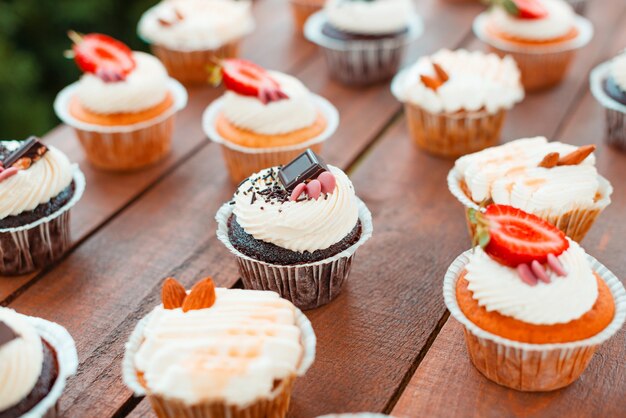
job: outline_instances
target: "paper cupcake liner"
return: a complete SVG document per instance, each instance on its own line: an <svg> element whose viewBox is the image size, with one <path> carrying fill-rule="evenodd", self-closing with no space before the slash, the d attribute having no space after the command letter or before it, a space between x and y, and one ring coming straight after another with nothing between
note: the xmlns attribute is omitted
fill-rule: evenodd
<svg viewBox="0 0 626 418"><path fill-rule="evenodd" d="M484 13L476 18L473 25L474 33L480 40L489 45L491 50L501 56L511 55L517 63L521 73L521 81L526 91L536 91L552 87L560 83L564 78L577 50L588 44L593 36L593 27L590 21L583 17L577 16L575 22L579 34L575 39L551 46L541 45L522 45L512 44L492 37L487 31L488 15Z"/></svg>
<svg viewBox="0 0 626 418"><path fill-rule="evenodd" d="M31 272L45 267L63 256L71 244L70 223L70 210L82 197L85 187L85 179L83 174L77 166L74 167L73 181L75 186L74 195L65 205L53 214L26 225L13 228L0 229L0 275L19 275Z"/></svg>
<svg viewBox="0 0 626 418"><path fill-rule="evenodd" d="M289 2L291 7L292 13L294 20L295 27L299 33L303 32L306 20L313 14L321 10L324 6L325 0L290 0Z"/></svg>
<svg viewBox="0 0 626 418"><path fill-rule="evenodd" d="M459 112L452 114L441 113L437 114L431 113L413 103L405 103L405 113L411 137L419 147L428 152L435 155L448 158L455 158L499 144L501 133L507 111L502 109L493 115L485 111L471 112Z"/></svg>
<svg viewBox="0 0 626 418"><path fill-rule="evenodd" d="M408 45L418 38L423 33L423 25L420 17L416 15L409 21L408 34L386 39L361 41L349 41L339 40L326 36L322 30L327 20L325 12L321 11L311 16L305 24L304 33L307 39L321 47L325 55L331 76L342 83L354 85L365 85L388 79L394 76L399 68Z"/></svg>
<svg viewBox="0 0 626 418"><path fill-rule="evenodd" d="M271 264L248 257L239 251L231 244L228 234L228 221L233 211L233 206L227 203L220 208L216 215L217 226L217 237L236 258L241 276L245 287L251 289L275 291L301 309L305 310L317 308L330 302L340 294L344 281L348 278L356 251L361 246L372 236L373 228L371 213L363 202L359 200L359 217L362 229L360 238L354 245L330 258L313 263L297 265L279 265Z"/></svg>
<svg viewBox="0 0 626 418"><path fill-rule="evenodd" d="M576 209L563 213L559 213L557 208L553 210L549 209L539 212L533 212L534 214L556 226L568 236L575 241L580 242L585 236L592 226L598 216L611 202L610 196L613 190L609 182L604 178L598 175L600 199L595 202L591 207ZM472 209L484 211L485 209L481 207L468 196L462 186L463 176L454 167L449 173L447 179L448 187L453 196L465 207L465 212L470 237L474 237L475 227L469 220L468 210Z"/></svg>
<svg viewBox="0 0 626 418"><path fill-rule="evenodd" d="M523 391L545 391L554 390L568 385L578 378L587 366L597 348L616 333L623 325L626 318L626 291L617 277L593 257L588 256L591 267L608 285L615 302L615 316L609 325L601 332L590 338L574 342L551 344L529 344L505 339L481 329L466 317L458 305L456 297L456 282L469 261L470 249L457 257L447 271L444 279L443 288L444 301L452 316L464 326L467 346L472 363L485 377L501 385Z"/></svg>
<svg viewBox="0 0 626 418"><path fill-rule="evenodd" d="M63 122L73 127L90 163L99 169L114 171L123 171L139 169L155 163L163 158L169 153L171 146L171 141L176 113L187 105L187 93L184 87L174 79L169 79L170 90L174 96L174 105L162 114L150 120L131 125L117 126L100 126L83 122L75 118L69 111L69 105L77 87L77 83L72 84L60 92L54 103L55 112Z"/></svg>
<svg viewBox="0 0 626 418"><path fill-rule="evenodd" d="M192 51L173 50L161 45L151 44L151 49L154 55L158 57L167 69L169 75L186 85L208 85L210 73L209 68L215 65L217 61L222 59L235 58L239 55L239 47L240 39L226 44L216 49Z"/></svg>
<svg viewBox="0 0 626 418"><path fill-rule="evenodd" d="M605 91L603 87L604 81L610 76L610 62L606 62L596 67L591 73L590 78L590 84L592 93L598 102L605 108L606 114L606 135L605 139L607 143L623 150L626 150L626 105L620 103L609 96Z"/></svg>
<svg viewBox="0 0 626 418"><path fill-rule="evenodd" d="M78 358L74 341L66 329L59 325L39 318L22 315L37 331L40 336L54 349L58 365L58 375L49 393L36 405L31 410L24 414L21 418L55 418L59 416L58 409L58 402L65 388L67 378L75 374L78 366Z"/></svg>
<svg viewBox="0 0 626 418"><path fill-rule="evenodd" d="M313 99L324 116L327 123L326 129L319 135L303 143L289 146L266 148L253 148L241 146L233 143L222 137L216 129L216 120L220 113L223 103L222 97L213 101L203 114L203 128L207 136L214 142L220 144L231 179L237 184L252 174L269 167L287 164L308 148L320 153L323 143L335 133L339 124L339 114L336 108L328 101L321 96L313 95Z"/></svg>
<svg viewBox="0 0 626 418"><path fill-rule="evenodd" d="M144 330L151 314L140 320L130 336L125 348L125 353L122 364L122 375L124 383L134 392L135 396L143 396L147 395L155 411L160 418L181 417L206 418L220 417L245 418L285 417L287 411L292 387L296 376L303 376L314 362L316 353L316 337L309 319L300 310L296 310L296 323L302 332L303 357L296 374L287 378L265 399L260 399L253 404L242 407L215 402L187 405L183 402L148 393L138 378L134 363L134 357L143 341Z"/></svg>

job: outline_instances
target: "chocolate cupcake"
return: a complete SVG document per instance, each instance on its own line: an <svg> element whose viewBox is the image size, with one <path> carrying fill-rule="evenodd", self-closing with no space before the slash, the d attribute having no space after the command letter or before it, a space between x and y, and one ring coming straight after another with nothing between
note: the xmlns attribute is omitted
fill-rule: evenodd
<svg viewBox="0 0 626 418"><path fill-rule="evenodd" d="M305 37L323 48L332 76L343 83L365 85L388 79L396 73L401 63L407 45L421 35L422 24L410 0L375 0L371 1L353 0L329 0L323 10L310 17L305 26Z"/></svg>
<svg viewBox="0 0 626 418"><path fill-rule="evenodd" d="M606 110L606 139L608 143L626 151L626 51L611 60L600 65L593 70L591 74L591 89L593 94Z"/></svg>
<svg viewBox="0 0 626 418"><path fill-rule="evenodd" d="M216 217L218 224L217 236L237 258L240 273L247 288L276 291L302 309L310 309L326 304L339 294L343 281L348 277L355 250L371 237L372 231L371 215L366 207L356 196L351 181L340 169L327 165L312 151L308 150L285 167L271 167L253 175L240 184L231 202L222 207Z"/></svg>
<svg viewBox="0 0 626 418"><path fill-rule="evenodd" d="M65 379L76 372L77 358L73 340L62 327L42 320L21 315L10 309L0 307L0 381L12 383L0 385L0 417L9 418L27 416L56 417L56 404L65 384Z"/></svg>
<svg viewBox="0 0 626 418"><path fill-rule="evenodd" d="M72 165L64 154L56 148L45 145L36 138L32 137L25 141L0 141L0 274L7 275L24 274L46 266L61 257L70 245L69 211L81 197L85 186L84 177L76 165Z"/></svg>

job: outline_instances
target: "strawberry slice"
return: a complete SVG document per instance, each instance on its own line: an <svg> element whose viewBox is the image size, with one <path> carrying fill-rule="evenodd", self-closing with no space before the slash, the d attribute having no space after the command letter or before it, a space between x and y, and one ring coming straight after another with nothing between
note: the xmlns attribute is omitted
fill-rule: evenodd
<svg viewBox="0 0 626 418"><path fill-rule="evenodd" d="M69 36L74 42L73 48L74 58L77 65L83 72L94 74L107 82L112 82L125 80L127 75L135 69L136 65L131 49L123 43L107 35L95 33L81 36L75 32L69 32Z"/></svg>
<svg viewBox="0 0 626 418"><path fill-rule="evenodd" d="M569 244L564 233L553 225L535 215L527 213L519 209L504 205L491 204L486 209L486 213L474 215L478 220L478 227L477 234L484 233L486 227L489 237L484 249L487 254L500 263L515 268L521 264L531 264L534 260L542 264L547 262L550 254L557 256L567 250Z"/></svg>
<svg viewBox="0 0 626 418"><path fill-rule="evenodd" d="M272 78L270 74L263 68L249 61L238 59L226 59L221 62L222 76L222 80L226 88L241 95L257 97L265 104L276 101L288 98L288 96L281 90L278 82Z"/></svg>
<svg viewBox="0 0 626 418"><path fill-rule="evenodd" d="M514 4L517 9L517 17L524 19L538 19L546 17L548 15L548 11L544 5L538 0L511 0Z"/></svg>

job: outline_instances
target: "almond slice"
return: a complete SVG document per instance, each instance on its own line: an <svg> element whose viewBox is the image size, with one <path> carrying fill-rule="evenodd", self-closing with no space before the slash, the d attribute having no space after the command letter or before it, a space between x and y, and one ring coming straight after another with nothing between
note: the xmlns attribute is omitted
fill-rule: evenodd
<svg viewBox="0 0 626 418"><path fill-rule="evenodd" d="M560 158L560 154L556 152L552 152L552 153L547 154L543 159L538 166L539 167L547 168L551 168L555 167L558 163Z"/></svg>
<svg viewBox="0 0 626 418"><path fill-rule="evenodd" d="M183 312L187 312L191 310L197 310L209 308L214 304L216 299L215 286L211 278L208 277L197 283L186 297L183 303L182 308Z"/></svg>
<svg viewBox="0 0 626 418"><path fill-rule="evenodd" d="M558 166L569 165L577 165L586 159L591 153L595 151L596 147L595 145L586 145L581 147L580 147L574 151L560 158L557 164Z"/></svg>
<svg viewBox="0 0 626 418"><path fill-rule="evenodd" d="M438 79L440 80L442 84L448 81L449 80L449 76L448 75L442 67L438 64L433 62L433 64L432 64Z"/></svg>
<svg viewBox="0 0 626 418"><path fill-rule="evenodd" d="M443 84L442 82L432 77L425 75L420 75L421 82L428 88L435 91Z"/></svg>
<svg viewBox="0 0 626 418"><path fill-rule="evenodd" d="M182 284L174 278L170 277L165 280L163 285L162 292L162 300L164 308L170 310L179 308L183 306L183 303L187 295L186 291Z"/></svg>

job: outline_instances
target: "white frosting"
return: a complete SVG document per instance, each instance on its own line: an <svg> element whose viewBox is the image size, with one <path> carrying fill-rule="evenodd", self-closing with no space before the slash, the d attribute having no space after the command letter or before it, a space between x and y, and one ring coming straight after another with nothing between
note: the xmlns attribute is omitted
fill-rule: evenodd
<svg viewBox="0 0 626 418"><path fill-rule="evenodd" d="M548 169L537 166L548 153L557 152L562 156L574 151L578 147L558 142L548 142L545 137L530 138L521 139L459 158L455 164L455 169L461 173L474 201L478 203L490 199L499 204L511 205L532 213L539 214L544 210L554 213L565 213L575 208L592 206L600 187L599 176L595 167L595 157L593 153L580 164L573 166L559 166Z"/></svg>
<svg viewBox="0 0 626 418"><path fill-rule="evenodd" d="M584 251L577 243L568 238L570 248L557 257L567 272L567 276L561 278L549 269L550 283L538 282L534 287L523 282L516 269L502 265L491 258L478 246L469 257L469 262L466 266L468 285L469 290L473 292L473 298L489 312L495 311L503 315L534 325L549 325L566 323L579 318L592 308L598 296L597 282Z"/></svg>
<svg viewBox="0 0 626 418"><path fill-rule="evenodd" d="M626 51L620 55L616 57L611 61L610 68L610 75L615 81L617 85L621 90L626 92Z"/></svg>
<svg viewBox="0 0 626 418"><path fill-rule="evenodd" d="M138 25L138 31L141 36L148 41L175 50L190 51L199 50L216 49L230 42L235 41L252 32L254 28L254 22L251 11L251 2L246 0L168 0L159 3L144 13ZM169 22L176 22L168 26L161 24L159 19ZM176 10L184 17L179 21L176 16Z"/></svg>
<svg viewBox="0 0 626 418"><path fill-rule="evenodd" d="M372 1L350 0L329 0L325 6L325 10L329 23L336 28L345 32L359 34L374 35L395 33L406 29L409 23L409 19L415 14L414 6L411 0L378 0Z"/></svg>
<svg viewBox="0 0 626 418"><path fill-rule="evenodd" d="M289 75L277 72L270 72L271 76L279 83L281 89L289 98L265 104L255 97L241 95L229 90L224 94L222 111L224 115L233 125L246 130L265 135L277 135L284 134L308 127L314 124L318 116L318 109L309 90L297 79Z"/></svg>
<svg viewBox="0 0 626 418"><path fill-rule="evenodd" d="M48 150L42 158L25 170L21 170L16 174L0 182L0 219L35 209L38 205L47 203L71 184L73 177L73 167L66 155L59 150L48 145ZM2 143L10 149L17 147L19 143L15 141Z"/></svg>
<svg viewBox="0 0 626 418"><path fill-rule="evenodd" d="M539 0L543 6L547 9L548 13L545 17L537 19L528 19L518 18L510 14L503 7L493 7L489 12L489 22L499 31L506 34L511 37L527 40L534 40L538 41L554 39L567 35L573 27L575 23L575 13L570 5L563 0Z"/></svg>
<svg viewBox="0 0 626 418"><path fill-rule="evenodd" d="M280 247L299 252L325 249L345 238L355 227L358 221L358 201L352 184L346 174L336 167L328 166L336 181L336 188L332 193L314 200L294 201L273 205L258 197L252 204L251 193L246 191L253 185L252 179L256 179L256 184L262 190L266 182L261 178L271 170L277 173L278 169L266 169L252 176L240 185L234 199L234 212L241 227L256 239L275 244Z"/></svg>
<svg viewBox="0 0 626 418"><path fill-rule="evenodd" d="M0 321L3 322L17 334L17 338L0 347L0 411L3 411L19 403L33 390L41 374L43 363L43 347L41 339L34 328L20 315L8 308L0 308Z"/></svg>
<svg viewBox="0 0 626 418"><path fill-rule="evenodd" d="M524 98L524 91L520 81L520 73L516 63L509 55L502 59L495 54L488 54L478 51L471 52L464 50L451 51L443 49L431 56L422 57L412 66L407 71L402 80L403 84L399 88L397 94L400 101L412 103L421 107L432 113L466 111L475 111L484 109L491 114L495 113L502 109L509 109ZM448 75L450 79L435 91L425 86L420 79L420 75L435 77L433 63L439 64Z"/></svg>
<svg viewBox="0 0 626 418"><path fill-rule="evenodd" d="M194 310L183 313L182 309L166 310L160 305L153 311L144 332L145 339L135 356L135 368L143 374L150 392L181 400L191 405L206 401L223 401L229 404L244 407L257 400L269 397L275 380L295 375L303 354L300 329L296 325L294 306L274 292L216 288L216 303L208 309Z"/></svg>
<svg viewBox="0 0 626 418"><path fill-rule="evenodd" d="M125 80L117 82L106 82L93 74L86 73L81 77L76 90L76 94L82 106L96 113L105 114L139 112L155 106L164 100L168 91L167 84L169 78L166 70L161 62L154 56L141 52L133 52L133 56L136 62L136 68L129 74Z"/></svg>

